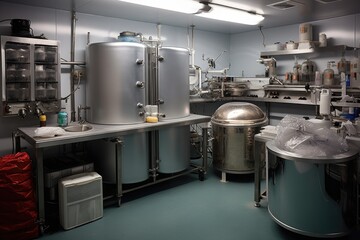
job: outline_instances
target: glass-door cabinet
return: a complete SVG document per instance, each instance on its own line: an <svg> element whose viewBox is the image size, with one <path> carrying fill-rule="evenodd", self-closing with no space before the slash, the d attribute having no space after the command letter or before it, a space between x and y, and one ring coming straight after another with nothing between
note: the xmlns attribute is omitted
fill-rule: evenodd
<svg viewBox="0 0 360 240"><path fill-rule="evenodd" d="M1 116L17 116L24 117L29 114L33 114L38 115L42 113L54 112L58 112L60 108L60 68L59 45L59 41L41 39L6 36L1 36L1 83L0 87L2 99L1 102Z"/></svg>

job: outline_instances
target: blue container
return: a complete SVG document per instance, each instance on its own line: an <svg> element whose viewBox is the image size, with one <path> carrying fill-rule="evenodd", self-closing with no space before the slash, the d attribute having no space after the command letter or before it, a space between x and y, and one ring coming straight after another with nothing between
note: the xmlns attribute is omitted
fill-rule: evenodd
<svg viewBox="0 0 360 240"><path fill-rule="evenodd" d="M68 116L67 112L61 111L58 114L58 118L57 120L58 126L62 127L66 127L68 124Z"/></svg>

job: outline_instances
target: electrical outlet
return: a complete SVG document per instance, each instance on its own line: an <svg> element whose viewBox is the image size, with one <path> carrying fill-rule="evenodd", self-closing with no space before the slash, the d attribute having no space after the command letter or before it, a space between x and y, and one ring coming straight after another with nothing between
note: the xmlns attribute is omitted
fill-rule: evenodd
<svg viewBox="0 0 360 240"><path fill-rule="evenodd" d="M76 69L78 70L74 70L74 79L77 80L80 78L81 79L83 79L85 76L85 70L83 69Z"/></svg>

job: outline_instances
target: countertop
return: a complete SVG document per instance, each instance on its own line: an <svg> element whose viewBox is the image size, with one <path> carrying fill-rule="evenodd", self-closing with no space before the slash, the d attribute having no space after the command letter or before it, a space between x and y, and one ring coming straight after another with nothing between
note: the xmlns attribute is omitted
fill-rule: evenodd
<svg viewBox="0 0 360 240"><path fill-rule="evenodd" d="M131 134L141 132L157 130L164 128L173 127L184 126L188 125L201 123L210 121L210 117L202 115L190 114L189 116L181 118L162 120L157 123L143 123L137 124L115 125L106 125L87 123L93 127L92 129L87 131L81 132L66 132L64 135L52 137L34 137L35 131L38 127L30 127L18 128L19 132L26 141L31 145L36 148L41 148L53 146L78 142L81 142L99 139L117 137Z"/></svg>

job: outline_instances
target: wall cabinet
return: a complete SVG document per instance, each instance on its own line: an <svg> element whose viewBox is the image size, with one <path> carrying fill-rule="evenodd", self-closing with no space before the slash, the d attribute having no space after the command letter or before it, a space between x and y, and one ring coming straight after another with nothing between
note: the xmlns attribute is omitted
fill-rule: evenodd
<svg viewBox="0 0 360 240"><path fill-rule="evenodd" d="M59 49L59 42L51 40L5 36L1 36L1 82L0 86L1 94L1 116L14 116L18 115L24 117L28 114L33 114L38 115L43 113L60 111L60 72Z"/></svg>

